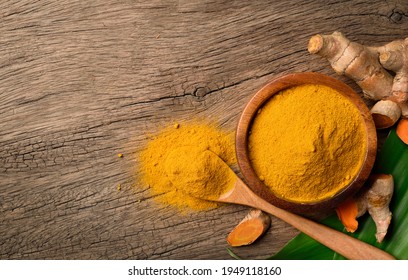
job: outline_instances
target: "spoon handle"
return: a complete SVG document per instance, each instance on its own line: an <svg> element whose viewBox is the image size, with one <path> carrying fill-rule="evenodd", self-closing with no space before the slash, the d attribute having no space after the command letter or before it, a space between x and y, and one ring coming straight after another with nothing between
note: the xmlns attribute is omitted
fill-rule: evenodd
<svg viewBox="0 0 408 280"><path fill-rule="evenodd" d="M249 206L262 210L286 222L309 236L317 241L348 259L365 260L376 260L374 259L388 260L395 259L393 256L382 250L331 228L311 220L274 206L257 196L240 180L238 180L233 191L220 199L226 202L232 202Z"/></svg>
<svg viewBox="0 0 408 280"><path fill-rule="evenodd" d="M327 247L335 251L348 259L372 260L377 259L396 259L386 252L375 247L343 233L326 226L287 211L275 207L267 203L263 205L259 205L262 210L271 214L290 224L296 228Z"/></svg>

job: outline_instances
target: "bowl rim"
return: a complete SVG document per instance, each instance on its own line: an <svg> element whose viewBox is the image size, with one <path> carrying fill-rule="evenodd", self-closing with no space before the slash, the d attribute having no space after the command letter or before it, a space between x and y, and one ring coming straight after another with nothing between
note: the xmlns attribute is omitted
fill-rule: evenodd
<svg viewBox="0 0 408 280"><path fill-rule="evenodd" d="M335 78L321 73L313 72L296 72L283 75L278 75L260 89L255 94L246 105L240 116L236 131L236 152L238 165L245 181L248 185L257 195L276 206L299 214L315 213L319 213L331 211L347 198L352 196L358 192L368 178L374 165L377 149L377 138L376 129L370 112L367 106L362 99L353 89L343 82ZM303 203L283 199L275 196L261 180L257 176L253 168L249 159L248 138L252 123L258 111L269 99L282 90L302 84L318 84L328 86L336 90L354 104L359 111L366 131L366 141L367 145L365 157L362 166L352 182L332 197L320 201Z"/></svg>

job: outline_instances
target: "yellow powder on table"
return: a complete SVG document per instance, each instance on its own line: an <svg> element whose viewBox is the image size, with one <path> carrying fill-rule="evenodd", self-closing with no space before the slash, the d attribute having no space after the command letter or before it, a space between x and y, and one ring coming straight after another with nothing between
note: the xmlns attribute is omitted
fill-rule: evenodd
<svg viewBox="0 0 408 280"><path fill-rule="evenodd" d="M216 194L223 190L220 183L224 182L225 174L219 172L214 164L206 157L204 152L209 150L216 154L230 166L236 163L234 140L234 135L221 130L217 126L204 123L191 123L185 124L171 125L158 133L149 141L140 154L139 162L141 181L150 187L150 191L157 201L166 205L171 205L177 207L183 212L188 209L197 210L205 210L215 208L221 204L209 201L200 199L190 195L195 193L197 197L202 197L206 195L210 192ZM190 187L195 189L186 189Z"/></svg>
<svg viewBox="0 0 408 280"><path fill-rule="evenodd" d="M306 203L319 201L333 196L349 184L358 174L364 161L367 148L365 127L358 109L345 97L331 88L321 85L307 84L286 89L273 96L262 108L253 121L249 138L249 150L251 162L256 173L276 196L292 201Z"/></svg>

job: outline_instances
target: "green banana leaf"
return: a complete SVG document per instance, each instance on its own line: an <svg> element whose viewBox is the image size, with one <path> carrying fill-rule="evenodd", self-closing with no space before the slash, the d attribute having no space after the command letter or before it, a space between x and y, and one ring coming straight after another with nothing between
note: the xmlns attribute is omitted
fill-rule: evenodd
<svg viewBox="0 0 408 280"><path fill-rule="evenodd" d="M354 234L346 233L354 237L384 250L398 259L408 259L408 156L408 146L401 141L397 135L395 129L392 129L389 134L380 152L377 157L373 172L393 175L395 188L390 207L393 217L386 237L381 244L375 241L375 235L376 229L374 223L368 213L358 219L359 223L359 228ZM345 258L306 235L301 233L286 244L284 248L276 254L268 259L316 260L326 260L345 259ZM346 232L344 227L335 215L333 215L321 222L340 231Z"/></svg>

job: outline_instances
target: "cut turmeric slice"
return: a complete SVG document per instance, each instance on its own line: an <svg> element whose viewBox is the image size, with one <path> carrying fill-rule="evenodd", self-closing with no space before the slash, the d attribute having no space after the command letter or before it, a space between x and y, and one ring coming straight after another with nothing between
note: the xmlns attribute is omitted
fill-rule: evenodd
<svg viewBox="0 0 408 280"><path fill-rule="evenodd" d="M358 214L358 207L357 203L354 199L350 198L341 204L335 209L338 217L348 232L354 232L357 230L358 226L357 216Z"/></svg>
<svg viewBox="0 0 408 280"><path fill-rule="evenodd" d="M235 247L247 245L251 244L264 234L266 230L270 227L270 217L262 211L257 209L252 209L248 214L229 234L227 238L228 245Z"/></svg>
<svg viewBox="0 0 408 280"><path fill-rule="evenodd" d="M397 134L400 139L406 144L408 144L408 119L401 119L398 124L396 131Z"/></svg>

